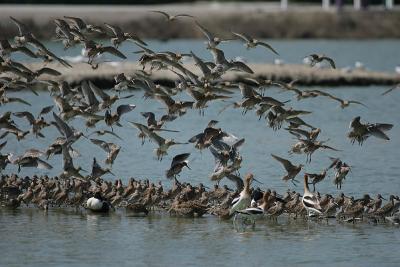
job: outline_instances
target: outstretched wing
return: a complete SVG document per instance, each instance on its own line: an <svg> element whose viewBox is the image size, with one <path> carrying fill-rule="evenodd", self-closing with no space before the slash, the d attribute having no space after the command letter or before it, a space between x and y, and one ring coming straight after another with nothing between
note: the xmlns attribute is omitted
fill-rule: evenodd
<svg viewBox="0 0 400 267"><path fill-rule="evenodd" d="M153 10L149 12L151 12L161 14L167 18L168 20L170 17L171 16L167 13L162 11L155 10Z"/></svg>
<svg viewBox="0 0 400 267"><path fill-rule="evenodd" d="M250 43L251 41L252 43L252 38L249 36L245 34L237 33L232 31L232 35L233 34L236 36L240 38L246 42Z"/></svg>
<svg viewBox="0 0 400 267"><path fill-rule="evenodd" d="M136 108L136 105L132 104L125 104L123 105L119 105L117 108L117 114L120 116L133 110Z"/></svg>
<svg viewBox="0 0 400 267"><path fill-rule="evenodd" d="M96 145L102 148L104 151L109 152L110 152L110 147L108 143L102 140L98 139L90 139L91 142Z"/></svg>
<svg viewBox="0 0 400 267"><path fill-rule="evenodd" d="M110 98L109 95L104 92L105 91L101 89L94 84L89 79L88 84L90 88L93 92L95 94L99 97L104 101L108 100Z"/></svg>
<svg viewBox="0 0 400 267"><path fill-rule="evenodd" d="M52 110L54 106L52 104L51 106L47 106L43 108L42 109L38 115L38 117L39 117L48 113Z"/></svg>
<svg viewBox="0 0 400 267"><path fill-rule="evenodd" d="M214 40L214 36L204 27L196 21L195 22L195 23L206 37L210 42Z"/></svg>
<svg viewBox="0 0 400 267"><path fill-rule="evenodd" d="M336 69L335 63L333 59L329 57L328 57L325 56L321 58L325 60L331 65L333 69Z"/></svg>
<svg viewBox="0 0 400 267"><path fill-rule="evenodd" d="M68 124L63 121L58 115L53 112L53 116L57 125L59 130L63 133L66 138L67 138L73 135L73 131L72 130L68 125Z"/></svg>
<svg viewBox="0 0 400 267"><path fill-rule="evenodd" d="M190 154L191 153L185 153L177 155L173 158L173 159L171 163L171 167L175 166L176 164L181 163L185 161L189 158Z"/></svg>
<svg viewBox="0 0 400 267"><path fill-rule="evenodd" d="M106 46L108 47L102 47L101 50L103 53L109 53L120 58L125 59L127 58L124 54L114 47L110 46Z"/></svg>
<svg viewBox="0 0 400 267"><path fill-rule="evenodd" d="M31 126L34 123L35 119L32 113L28 112L29 111L25 111L23 112L17 112L13 113L13 115L18 117L21 118L25 117L28 121Z"/></svg>
<svg viewBox="0 0 400 267"><path fill-rule="evenodd" d="M271 154L271 156L282 164L287 171L294 167L294 166L290 161L280 157L273 154Z"/></svg>
<svg viewBox="0 0 400 267"><path fill-rule="evenodd" d="M124 34L121 28L120 27L111 25L107 23L104 23L104 24L107 28L111 29L114 34L116 37L124 35Z"/></svg>
<svg viewBox="0 0 400 267"><path fill-rule="evenodd" d="M259 41L258 40L257 45L260 45L265 47L272 51L274 54L279 55L279 54L272 46L265 42Z"/></svg>
<svg viewBox="0 0 400 267"><path fill-rule="evenodd" d="M350 103L352 103L362 105L362 106L367 107L366 105L359 101L351 100L347 101Z"/></svg>
<svg viewBox="0 0 400 267"><path fill-rule="evenodd" d="M400 84L398 84L390 88L380 95L385 95L394 90L400 88Z"/></svg>
<svg viewBox="0 0 400 267"><path fill-rule="evenodd" d="M10 18L17 26L19 30L19 36L22 36L27 35L31 33L27 26L21 22L11 16L10 17Z"/></svg>

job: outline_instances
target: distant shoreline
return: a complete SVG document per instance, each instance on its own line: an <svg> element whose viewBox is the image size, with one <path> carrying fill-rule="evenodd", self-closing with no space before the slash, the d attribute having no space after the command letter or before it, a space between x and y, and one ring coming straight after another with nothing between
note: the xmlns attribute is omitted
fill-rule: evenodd
<svg viewBox="0 0 400 267"><path fill-rule="evenodd" d="M49 39L54 36L55 24L51 21L55 18L61 18L65 15L80 17L93 24L101 25L105 22L111 23L121 26L124 30L138 34L142 38L172 39L181 38L202 38L201 32L197 30L191 18L183 18L171 23L166 22L162 16L148 11L155 10L162 10L173 14L186 13L196 16L197 20L215 33L224 37L230 36L229 30L245 32L258 38L328 38L341 38L345 39L356 38L400 38L400 9L396 8L392 11L386 11L382 8L376 7L368 11L355 11L350 7L346 7L344 11L339 13L333 7L328 11L323 11L320 6L312 5L289 5L289 11L280 11L279 2L271 3L237 3L205 3L138 6L127 6L119 5L113 6L101 5L97 6L79 5L0 5L0 38L10 38L16 34L17 30L14 24L10 21L9 16L14 16L27 24L39 39Z"/></svg>
<svg viewBox="0 0 400 267"><path fill-rule="evenodd" d="M224 75L224 80L233 82L240 81L244 81L243 78L249 77L282 81L287 82L297 80L297 84L301 85L338 86L359 86L382 85L392 85L400 83L400 75L393 73L360 70L346 71L338 69L324 69L314 68L304 65L289 64L279 65L249 63L248 65L255 73L251 75L246 73L233 71ZM101 88L110 88L115 84L114 80L114 76L121 73L131 76L142 68L135 62L125 61L113 66L111 69L107 63L100 64L98 69L94 70L86 63L73 64L73 68L67 68L55 63L51 63L46 66L61 72L61 76L52 77L40 76L44 79L49 78L56 81L64 80L72 84L80 84L82 80L90 80L95 81ZM175 86L176 75L169 71L160 70L151 74L151 78L159 84L167 86ZM189 62L185 67L197 75L201 75L199 68ZM31 69L38 69L42 66L41 63L31 63L26 65Z"/></svg>

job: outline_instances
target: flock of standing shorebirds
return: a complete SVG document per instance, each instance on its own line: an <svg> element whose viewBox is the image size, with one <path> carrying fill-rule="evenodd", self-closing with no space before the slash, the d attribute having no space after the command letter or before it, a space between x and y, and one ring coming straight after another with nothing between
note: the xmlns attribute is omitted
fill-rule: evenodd
<svg viewBox="0 0 400 267"><path fill-rule="evenodd" d="M109 212L123 207L128 212L148 214L152 209L164 209L177 216L201 216L206 213L216 215L223 219L238 218L245 224L254 222L257 217L275 219L285 213L291 218L332 218L353 222L364 220L378 222L388 220L395 224L399 223L400 196L391 195L386 204L382 203L384 198L379 194L373 199L367 194L358 200L340 193L337 197L327 194L321 196L315 189L316 185L325 179L328 171L333 170L335 184L339 190L352 167L338 158L332 158L332 164L320 173L304 173L304 192L287 191L283 196L270 189L251 188L252 181L259 182L249 173L242 179L239 172L242 161L240 149L246 141L217 127L218 121L212 119L203 130L184 143L161 137L163 131L175 132L164 127L167 123L185 115L189 109L197 109L201 116L211 102L229 99L236 89L240 89L242 100L226 106L224 110L229 107L242 109L243 113L254 110L260 119L265 119L269 127L276 131L283 128L299 140L290 148L290 153L306 154L306 163L311 162L313 153L318 150L337 150L317 138L322 130L305 122L301 116L312 112L290 108L287 103L265 95L265 89L274 86L294 93L298 100L320 97L327 97L339 103L341 108L364 104L358 101L342 99L321 90L301 90L291 83L248 77L236 82L224 82L223 75L228 72L235 71L253 74L253 70L242 61L227 60L218 44L235 39L243 40L248 49L261 46L273 53L279 53L268 44L241 33L232 32L234 38L226 39L218 37L194 20L195 25L207 39L206 45L213 57L213 62L206 62L193 53L156 52L150 49L145 42L133 33L124 32L121 28L105 23L101 26L88 24L79 18L66 16L62 19L55 19L57 41L61 41L66 49L82 44L86 62L96 69L103 63L102 54L110 54L123 59L127 57L117 49L124 41L131 41L139 50L135 53L140 54L139 64L144 68L128 77L123 72L115 77L114 94L107 93L89 80L85 80L75 87L65 81L41 79L42 74L52 78L61 75L60 71L44 66L37 70L31 70L23 64L12 60L11 54L18 52L41 61L58 63L67 68L73 67L69 62L53 53L35 37L26 25L14 18L9 17L19 29L12 44L7 40L0 40L0 105L15 102L29 106L27 99L9 96L15 91L26 89L37 95L34 87L46 86L56 105L43 107L37 116L28 111L20 112L7 111L0 116L0 139L14 135L19 142L30 134L37 138L44 138L42 130L48 127L56 128L60 135L45 151L30 149L18 156L8 153L0 153L0 168L3 172L9 164L18 166L18 172L23 168L53 169L46 159L60 154L63 160L63 171L59 176L51 177L45 175L22 178L16 174L2 174L0 181L0 199L2 207L17 208L21 205L34 206L46 210L51 206L84 208L94 212ZM148 139L156 145L155 153L158 160L162 160L171 146L192 143L197 150L209 149L215 160L215 167L209 178L216 183L212 190L201 184L194 186L189 183L178 181L177 177L189 163L190 153L176 154L164 176L172 181L171 189L165 190L161 182L155 184L148 180L130 179L126 186L119 178L112 182L101 178L104 174L112 173L111 167L122 147L117 144L93 138L70 126L69 122L77 117L85 119L86 128L96 128L96 124L103 122L110 128L101 130L95 129L90 135L105 136L109 135L122 140L117 134L115 126L121 127L121 116L136 109L134 104L115 105L120 99L130 99L133 95L120 94L131 88L144 90L144 99L156 99L166 107L167 112L157 120L153 112L141 112L147 123L128 122L138 130L138 137L143 143ZM111 168L105 168L94 158L90 175L85 175L83 170L72 161L80 154L72 147L82 136L108 153L105 162ZM348 136L351 143L356 142L361 145L371 136L389 141L388 132L393 124L363 122L359 116L351 121ZM299 182L296 178L304 168L303 164L296 165L282 157L270 155L286 169L282 180L295 184ZM176 73L175 87L171 88L155 84L150 73L162 69ZM329 67L335 68L334 60L324 55L313 54L308 56L311 67L326 62ZM182 58L192 58L202 75L197 75L185 67ZM194 17L183 14L172 16L162 11L154 11L166 17L168 24L180 17ZM29 131L21 130L14 120L26 119L32 127ZM110 36L112 45L108 46L98 43L94 38ZM225 178L236 184L236 190L218 184ZM182 91L192 96L193 101L181 101L177 98ZM0 146L0 152L8 145L6 140Z"/></svg>

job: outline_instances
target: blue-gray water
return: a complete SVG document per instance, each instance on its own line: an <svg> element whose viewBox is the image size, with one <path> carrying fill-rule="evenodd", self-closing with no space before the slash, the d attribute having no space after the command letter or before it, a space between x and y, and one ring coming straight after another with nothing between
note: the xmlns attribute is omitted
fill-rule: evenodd
<svg viewBox="0 0 400 267"><path fill-rule="evenodd" d="M197 219L179 219L157 214L146 218L129 217L122 213L106 216L51 210L46 214L38 210L23 209L15 211L0 210L0 266L87 265L114 266L233 265L270 265L285 266L289 265L356 266L397 266L400 259L397 249L400 243L399 228L381 225L377 226L366 224L355 225L295 222L281 218L277 224L269 222L256 224L256 230L237 233L229 222L221 222L212 217ZM400 91L395 91L386 96L379 96L388 87L373 86L369 87L353 87L323 88L334 95L363 102L369 107L352 106L344 110L339 108L338 103L322 97L298 102L291 93L272 89L266 93L280 100L292 100L287 105L314 112L302 117L306 122L322 129L320 140L330 139L328 144L341 150L340 152L318 151L314 153L312 162L305 167L306 172L319 172L330 163L329 156L340 157L354 167L342 187L342 192L358 197L364 193L389 195L400 193L399 173L400 169L400 129L398 125L400 118ZM273 131L251 111L242 117L240 110L229 109L218 115L218 111L231 101L211 103L203 118L195 110L167 125L168 129L179 129L179 134L160 134L184 142L202 130L210 119L217 119L221 128L239 137L245 137L246 141L241 151L243 158L241 173L253 172L257 178L264 183L263 188L272 188L282 193L289 188L300 190L291 184L285 184L280 178L283 174L282 166L270 158L271 153L287 157L295 163L305 163L305 155L288 155L287 151L296 140L283 130ZM139 111L154 111L158 117L164 112L161 104L154 100L143 101L141 92L135 92L135 97L119 103L133 103L137 105L136 109L122 118L123 128L114 129L124 140L107 137L98 138L120 144L123 148L113 166L113 172L125 182L129 177L148 178L153 181L161 180L168 187L169 181L164 178L164 172L168 167L173 156L182 152L191 152L191 170L185 170L179 179L196 184L202 182L211 185L207 178L215 165L209 151L198 152L192 145L177 146L172 148L162 162L156 161L153 152L155 145L148 142L143 146L136 136L137 130L128 125L127 121L145 122ZM303 56L315 51L325 53L335 58L338 66L354 65L354 61L363 61L369 69L391 71L400 61L399 41L271 41L287 62L300 62ZM346 137L350 120L359 115L363 121L392 123L396 125L388 134L391 140L387 142L371 137L362 146L352 145ZM8 143L2 152L12 152L17 155L29 148L43 149L57 137L55 129L49 127L43 131L46 139L37 139L30 136L18 144L14 137L6 136ZM151 46L158 50L178 50L186 52L191 48L202 57L208 57L202 42L184 41L174 41L166 43L151 42ZM101 149L83 139L74 145L83 155L74 162L89 170L93 155L102 160L107 156ZM274 58L261 49L247 51L239 44L225 46L227 57L243 55L250 61L270 61ZM35 114L44 106L52 103L52 99L46 94L35 96L28 92L12 94L29 100L33 104L29 110ZM55 168L48 172L32 169L23 169L20 175L45 174L55 175L60 172L62 160L60 156L54 156L49 162ZM316 187L322 193L338 193L331 175ZM26 110L25 106L10 104L0 107L0 112ZM29 128L24 120L15 118L23 130ZM76 119L73 124L78 128L82 126L81 119ZM15 172L17 168L7 167L6 172ZM183 94L176 98L190 99L189 95ZM97 129L108 129L101 122ZM125 45L123 51L133 51ZM236 94L232 100L239 100L240 96ZM55 52L61 48L53 46ZM107 176L111 180L117 177ZM50 113L46 118L51 119Z"/></svg>

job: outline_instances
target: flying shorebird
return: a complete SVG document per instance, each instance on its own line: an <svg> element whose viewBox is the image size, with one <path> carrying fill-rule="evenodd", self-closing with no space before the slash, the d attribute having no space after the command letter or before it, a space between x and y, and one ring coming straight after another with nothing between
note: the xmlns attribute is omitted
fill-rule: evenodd
<svg viewBox="0 0 400 267"><path fill-rule="evenodd" d="M203 26L196 21L195 22L195 23L197 26L206 37L208 40L207 44L207 48L214 48L220 44L220 43L225 41L229 41L229 39L223 39L214 35L210 32Z"/></svg>
<svg viewBox="0 0 400 267"><path fill-rule="evenodd" d="M234 35L240 38L246 42L245 45L248 48L246 49L254 48L258 45L263 46L270 50L277 55L279 55L279 54L272 46L265 42L263 42L253 38L246 34L240 33L232 32Z"/></svg>
<svg viewBox="0 0 400 267"><path fill-rule="evenodd" d="M104 46L100 44L95 43L93 40L89 40L84 42L84 47L86 51L88 59L88 64L92 66L93 70L98 68L98 63L94 64L94 60L99 56L104 53L108 53L120 58L124 59L128 58L125 55L116 48L111 46Z"/></svg>
<svg viewBox="0 0 400 267"><path fill-rule="evenodd" d="M47 50L45 46L34 37L31 31L26 25L14 18L10 16L10 19L15 23L18 28L18 34L14 39L17 45L20 46L25 45L23 44L28 43L35 47L39 49Z"/></svg>
<svg viewBox="0 0 400 267"><path fill-rule="evenodd" d="M23 53L28 56L33 58L37 58L37 55L35 54L30 50L24 46L14 46L10 44L8 40L4 39L0 40L0 55L5 56L9 56L13 53L15 52L19 52Z"/></svg>
<svg viewBox="0 0 400 267"><path fill-rule="evenodd" d="M36 56L45 59L45 61L57 60L58 62L67 67L72 67L69 63L62 59L58 57L53 53L46 48L40 41L38 41L26 25L16 19L12 17L9 18L17 25L19 31L18 35L14 37L14 40L17 46L22 46L26 44L27 43L38 49L35 53Z"/></svg>
<svg viewBox="0 0 400 267"><path fill-rule="evenodd" d="M328 145L323 145L329 140L323 141L313 141L308 139L304 139L298 138L298 142L292 146L291 151L288 153L299 153L297 154L305 153L307 157L306 162L310 163L312 159L312 155L316 150L321 149L328 149L336 151L340 151Z"/></svg>
<svg viewBox="0 0 400 267"><path fill-rule="evenodd" d="M319 63L325 60L326 61L330 64L333 69L336 69L335 63L333 59L324 55L314 54L312 54L307 57L307 59L308 57L311 61L310 65L313 66L317 63Z"/></svg>
<svg viewBox="0 0 400 267"><path fill-rule="evenodd" d="M58 40L61 40L64 46L64 49L69 49L67 48L73 47L77 44L83 42L86 38L80 31L70 27L70 26L65 20L61 19L54 19L54 21L56 25L56 36Z"/></svg>
<svg viewBox="0 0 400 267"><path fill-rule="evenodd" d="M298 128L293 128L293 127L291 128L285 128L289 133L295 136L299 139L301 139L301 137L305 137L308 140L313 142L316 141L317 138L321 130L320 128L316 128L312 129L309 131Z"/></svg>
<svg viewBox="0 0 400 267"><path fill-rule="evenodd" d="M113 33L113 38L111 38L111 43L117 48L123 42L127 40L130 40L136 43L136 44L140 44L146 46L148 45L137 36L131 33L127 33L123 32L121 28L117 26L108 24L109 23L104 23L106 27L110 29Z"/></svg>
<svg viewBox="0 0 400 267"><path fill-rule="evenodd" d="M91 142L96 145L103 149L106 153L107 151L107 157L105 161L106 164L113 165L113 163L115 160L121 149L122 148L118 145L110 142L106 142L102 140L96 139L90 139Z"/></svg>
<svg viewBox="0 0 400 267"><path fill-rule="evenodd" d="M100 110L106 109L111 107L115 102L119 100L126 99L133 97L135 95L131 94L123 97L121 97L117 95L113 95L111 96L104 92L105 91L101 89L96 86L93 82L89 80L87 83L90 89L93 93L99 97L100 97L103 102L99 103L99 106L98 106Z"/></svg>
<svg viewBox="0 0 400 267"><path fill-rule="evenodd" d="M85 111L87 111L91 113L95 113L95 112L99 111L99 106L100 102L97 99L93 92L89 86L88 82L85 80L84 79L81 83L80 89L81 89L83 97L84 97L81 102L83 102L84 107L83 107Z"/></svg>
<svg viewBox="0 0 400 267"><path fill-rule="evenodd" d="M295 87L295 83L299 80L293 80L289 83L288 83L277 81L271 82L272 85L274 85L278 86L283 89L286 90L294 92L297 96L296 97L298 101L303 99L310 98L314 98L320 95L312 90L301 90Z"/></svg>
<svg viewBox="0 0 400 267"><path fill-rule="evenodd" d="M112 135L117 138L121 140L123 140L120 136L115 133L111 131L105 130L97 130L88 135L89 136L93 135L94 134L99 135L97 136L101 136L107 134Z"/></svg>
<svg viewBox="0 0 400 267"><path fill-rule="evenodd" d="M124 104L118 106L116 111L115 113L111 113L111 111L107 110L105 113L104 120L106 123L106 125L112 127L111 128L113 132L113 128L112 126L115 124L120 127L122 127L122 126L119 122L122 115L131 111L135 109L136 107L136 105L132 104Z"/></svg>
<svg viewBox="0 0 400 267"><path fill-rule="evenodd" d="M157 159L161 161L164 155L167 155L167 150L168 150L170 146L174 145L183 144L189 144L187 143L181 143L177 142L173 139L165 139L154 132L144 125L138 123L130 122L137 128L138 128L143 136L146 136L157 143L158 147L155 151L156 153Z"/></svg>
<svg viewBox="0 0 400 267"><path fill-rule="evenodd" d="M71 155L70 157L69 148L70 144L66 143L62 145L63 165L63 171L60 176L66 178L74 177L79 180L85 180L84 176L80 174L80 171L86 171L80 167L76 168L74 166L73 161Z"/></svg>
<svg viewBox="0 0 400 267"><path fill-rule="evenodd" d="M162 126L168 121L172 121L176 119L178 117L170 115L167 114L162 116L158 122L155 118L155 114L152 112L141 112L141 115L146 118L147 118L147 126L148 126L150 130L164 131L173 132L180 132L175 130L162 129Z"/></svg>
<svg viewBox="0 0 400 267"><path fill-rule="evenodd" d="M167 13L162 11L153 10L149 12L151 12L161 14L166 18L166 20L170 22L170 21L174 21L175 20L179 17L187 17L194 18L194 16L186 14L183 14L171 15Z"/></svg>
<svg viewBox="0 0 400 267"><path fill-rule="evenodd" d="M315 185L320 182L325 178L327 173L327 169L324 169L320 174L316 173L304 173L311 179L312 179L311 183L313 186L313 190L315 193Z"/></svg>
<svg viewBox="0 0 400 267"><path fill-rule="evenodd" d="M347 175L351 170L351 166L350 166L344 162L343 162L338 158L334 158L330 157L330 158L332 161L331 165L328 168L328 170L332 168L335 168L334 180L333 181L337 188L337 189L341 189L342 184Z"/></svg>
<svg viewBox="0 0 400 267"><path fill-rule="evenodd" d="M297 185L294 183L299 181L295 180L295 178L301 170L304 165L300 164L297 166L293 165L290 161L283 158L277 156L273 154L271 154L271 156L282 164L287 172L287 175L283 176L282 179L282 180L286 181L291 180L294 185Z"/></svg>
<svg viewBox="0 0 400 267"><path fill-rule="evenodd" d="M179 183L176 178L177 175L178 177L181 171L182 171L183 167L187 167L189 170L190 168L188 165L188 159L190 155L190 153L184 153L175 156L172 161L171 164L170 168L166 171L166 176L169 180L170 179L174 178L177 183Z"/></svg>
<svg viewBox="0 0 400 267"><path fill-rule="evenodd" d="M347 107L351 104L356 104L361 105L365 107L367 107L366 105L359 101L351 100L345 100L337 97L325 92L318 90L312 90L309 92L312 92L319 95L328 97L336 101L340 102L340 107L343 109Z"/></svg>
<svg viewBox="0 0 400 267"><path fill-rule="evenodd" d="M79 138L83 136L83 137L87 138L82 132L74 130L56 114L53 111L53 116L55 120L57 128L60 132L65 137L67 144L71 144L78 140Z"/></svg>
<svg viewBox="0 0 400 267"><path fill-rule="evenodd" d="M381 94L381 95L385 95L396 89L400 89L400 83L390 88Z"/></svg>
<svg viewBox="0 0 400 267"><path fill-rule="evenodd" d="M62 154L62 146L67 143L67 140L63 137L58 137L53 143L49 145L45 152L45 154L48 160L50 157L50 156L58 154ZM71 145L69 147L68 145L69 152L71 156L72 157L76 157L80 155L80 153L76 150L73 149Z"/></svg>
<svg viewBox="0 0 400 267"><path fill-rule="evenodd" d="M195 148L199 149L200 151L205 148L209 147L215 140L221 139L224 137L228 137L229 135L230 134L226 133L219 128L214 127L218 122L219 121L211 120L208 124L206 128L200 133L192 137L188 140L189 143L193 143L195 144Z"/></svg>
<svg viewBox="0 0 400 267"><path fill-rule="evenodd" d="M168 115L174 116L175 115L181 116L185 114L186 114L188 108L192 108L195 102L191 101L176 101L171 97L167 95L163 94L155 94L154 96L156 100L158 100L163 104L165 105L168 111Z"/></svg>
<svg viewBox="0 0 400 267"><path fill-rule="evenodd" d="M53 168L52 166L43 160L38 157L40 157L44 155L44 153L36 149L29 149L22 155L14 159L12 156L11 152L8 156L8 160L11 164L18 165L18 172L20 172L22 166L23 167L33 167L41 169L45 169L49 170Z"/></svg>
<svg viewBox="0 0 400 267"><path fill-rule="evenodd" d="M35 119L35 118L32 113L28 112L29 111L25 111L23 112L14 112L13 115L18 117L21 118L26 118L30 125L32 126L31 131L36 137L40 137L44 138L45 137L41 132L42 129L51 125L45 121L43 117L42 117ZM42 114L46 114L42 110L39 114L38 117ZM49 108L53 108L53 106L50 106L43 109ZM51 109L47 110L43 110L48 113Z"/></svg>
<svg viewBox="0 0 400 267"><path fill-rule="evenodd" d="M365 140L370 136L372 135L380 139L386 140L390 140L390 138L384 133L389 130L393 128L393 124L381 123L373 123L375 124L367 123L363 124L360 120L360 116L356 116L351 122L349 126L349 128L352 130L348 133L348 137L351 141L353 144L356 140L361 146Z"/></svg>
<svg viewBox="0 0 400 267"><path fill-rule="evenodd" d="M70 21L71 21L70 27L75 29L83 33L91 33L95 32L100 33L104 33L104 31L101 27L85 23L82 18L68 16L64 16L64 18Z"/></svg>
<svg viewBox="0 0 400 267"><path fill-rule="evenodd" d="M111 171L111 169L109 168L105 168L107 169L102 168L98 163L95 157L93 159L92 168L91 177L94 178L98 178L102 176L107 173L109 173L115 176Z"/></svg>

